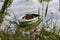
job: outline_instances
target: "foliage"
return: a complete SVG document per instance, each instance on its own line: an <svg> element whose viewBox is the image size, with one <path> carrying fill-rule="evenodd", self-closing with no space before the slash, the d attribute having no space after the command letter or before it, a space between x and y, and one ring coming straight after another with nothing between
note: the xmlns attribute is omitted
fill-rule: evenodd
<svg viewBox="0 0 60 40"><path fill-rule="evenodd" d="M57 34L53 32L50 32L46 31L43 27L40 32L39 39L40 40L49 40L47 39L52 40L59 40L60 39L60 35Z"/></svg>

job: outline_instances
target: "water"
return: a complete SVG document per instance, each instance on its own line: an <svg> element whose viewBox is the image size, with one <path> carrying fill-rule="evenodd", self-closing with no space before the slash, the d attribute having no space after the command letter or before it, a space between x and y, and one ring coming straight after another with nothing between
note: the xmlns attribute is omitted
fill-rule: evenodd
<svg viewBox="0 0 60 40"><path fill-rule="evenodd" d="M14 0L12 4L8 9L8 11L11 16L7 16L5 17L9 20L12 19L10 20L15 20L16 21L14 18L14 13L17 18L27 13L37 13L38 12L38 8L40 8L40 13L42 16L42 5L36 0ZM60 12L58 11L59 5L59 0L54 0L50 2L49 5L48 12L47 19L52 16L51 15L50 13L53 12L54 13L54 19L53 17L54 24L57 19L57 25L60 26L60 17L59 19L60 15ZM43 6L44 10L43 12L45 13L45 10L47 3L44 3L44 8ZM1 1L0 3L0 10L1 8L1 7L3 3ZM58 16L58 20L55 16L56 15Z"/></svg>

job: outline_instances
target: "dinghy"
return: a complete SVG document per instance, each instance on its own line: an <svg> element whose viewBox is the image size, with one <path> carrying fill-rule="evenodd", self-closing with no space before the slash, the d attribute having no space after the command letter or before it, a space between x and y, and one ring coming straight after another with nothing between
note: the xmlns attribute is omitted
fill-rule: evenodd
<svg viewBox="0 0 60 40"><path fill-rule="evenodd" d="M26 14L26 15L19 17L18 21L19 19L19 22L18 27L23 28L27 28L28 30L33 28L37 26L39 23L40 25L41 20L40 15L36 14Z"/></svg>

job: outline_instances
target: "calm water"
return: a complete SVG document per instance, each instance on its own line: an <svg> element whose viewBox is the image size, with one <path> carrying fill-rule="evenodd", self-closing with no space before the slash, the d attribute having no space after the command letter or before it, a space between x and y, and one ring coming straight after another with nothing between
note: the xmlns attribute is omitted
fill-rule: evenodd
<svg viewBox="0 0 60 40"><path fill-rule="evenodd" d="M40 14L42 14L42 4L38 2L37 0L18 0L19 1L15 0L13 2L12 5L8 8L8 11L11 16L9 16L8 17L6 16L7 19L10 20L11 19L11 20L14 20L14 14L15 14L15 15L17 18L27 13L37 13L38 12L38 8L40 8ZM51 17L51 14L50 13L53 12L54 13L54 18L53 18L53 21L55 23L56 20L57 20L57 25L60 26L60 12L58 11L58 8L59 8L59 0L54 0L49 3L49 8L48 8L48 15L47 15L47 19ZM48 4L46 2L44 3L44 7L43 8L44 8L44 11L43 12L45 13L46 5ZM0 2L0 10L3 3L2 2ZM58 16L58 20L55 15L57 15ZM13 13L15 13L13 14Z"/></svg>

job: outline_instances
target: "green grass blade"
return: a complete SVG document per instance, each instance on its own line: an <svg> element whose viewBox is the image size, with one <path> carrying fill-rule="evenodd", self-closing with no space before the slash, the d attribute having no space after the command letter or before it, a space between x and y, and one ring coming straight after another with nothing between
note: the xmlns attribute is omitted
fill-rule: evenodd
<svg viewBox="0 0 60 40"><path fill-rule="evenodd" d="M47 16L48 8L48 3L45 11L45 18Z"/></svg>

